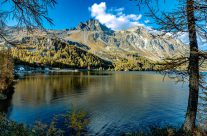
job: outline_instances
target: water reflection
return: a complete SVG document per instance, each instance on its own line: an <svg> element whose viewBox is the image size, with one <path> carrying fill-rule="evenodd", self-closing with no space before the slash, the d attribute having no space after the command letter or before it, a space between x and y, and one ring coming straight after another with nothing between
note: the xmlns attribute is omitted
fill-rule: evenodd
<svg viewBox="0 0 207 136"><path fill-rule="evenodd" d="M75 73L71 73L54 75L38 75L28 76L24 79L19 81L16 85L14 94L12 100L8 106L11 105L12 109L9 115L11 119L29 124L36 120L40 120L44 122L50 122L50 121L54 114L59 114L65 112L70 109L71 104L78 108L88 111L91 115L90 131L94 134L105 134L109 133L114 135L121 132L135 130L141 126L139 125L148 125L152 123L162 122L176 125L180 125L184 118L187 103L188 93L188 87L184 84L175 84L172 80L167 79L162 83L163 76L155 73L145 72L112 72L108 73L102 72L95 73L85 72L79 72Z"/></svg>
<svg viewBox="0 0 207 136"><path fill-rule="evenodd" d="M13 106L12 103L12 99L14 91L14 88L10 88L9 92L8 90L9 93L7 95L7 99L5 100L0 100L0 113L4 113L9 117L12 111Z"/></svg>
<svg viewBox="0 0 207 136"><path fill-rule="evenodd" d="M200 88L199 98L198 111L197 117L198 125L198 126L204 129L205 130L207 130L207 87L206 89L207 85L206 86L207 82L207 74L206 72L204 73L205 72L201 73L201 77L203 77L203 81L204 81L202 85L203 85L204 88Z"/></svg>
<svg viewBox="0 0 207 136"><path fill-rule="evenodd" d="M51 102L60 97L58 96L66 96L75 93L82 93L83 89L87 87L92 81L92 79L85 77L81 74L77 77L68 75L57 75L51 76L45 75L41 75L37 77L35 76L30 76L25 79L26 80L19 81L18 85L16 86L16 90L22 90L15 95L15 99L18 99L17 102L20 100L23 101L28 101L34 104L50 103Z"/></svg>

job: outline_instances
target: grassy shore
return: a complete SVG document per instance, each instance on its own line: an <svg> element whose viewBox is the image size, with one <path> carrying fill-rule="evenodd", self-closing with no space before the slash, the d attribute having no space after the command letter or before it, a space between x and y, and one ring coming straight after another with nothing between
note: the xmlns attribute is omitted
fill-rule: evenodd
<svg viewBox="0 0 207 136"><path fill-rule="evenodd" d="M195 129L193 132L189 132L187 133L182 131L182 129L178 129L170 126L163 127L157 126L152 126L150 127L149 127L143 131L133 132L124 134L123 136L207 136L207 133L199 129Z"/></svg>
<svg viewBox="0 0 207 136"><path fill-rule="evenodd" d="M76 112L73 111L69 113L62 116L63 117L64 117L66 122L67 128L69 130L63 130L56 128L56 122L52 121L50 125L46 125L41 123L42 122L38 122L32 127L28 127L23 124L19 124L6 118L4 115L0 115L0 136L62 136L66 135L73 136L88 136L87 131L87 126L89 123L89 118L85 116L88 115L84 112ZM200 131L202 130L196 129L194 132L190 133L185 133L179 129L174 128L169 126L163 127L156 126L152 126L142 131L132 132L123 134L122 136L206 136L207 134L207 133Z"/></svg>
<svg viewBox="0 0 207 136"><path fill-rule="evenodd" d="M44 124L41 122L37 122L31 127L27 126L23 124L18 123L14 121L9 120L5 115L1 114L0 115L0 136L62 136L66 135L75 136L83 136L87 135L87 130L89 122L89 118L87 113L82 111L77 111L73 110L69 112L68 113L56 116L54 118L50 124L48 125ZM59 128L58 129L57 124L61 124L60 123L64 123L65 127L66 128ZM62 122L61 121L65 120Z"/></svg>
<svg viewBox="0 0 207 136"><path fill-rule="evenodd" d="M63 136L63 132L55 127L53 123L50 123L52 124L48 126L41 123L36 123L36 125L32 128L30 128L23 124L19 124L6 118L4 115L0 115L0 136Z"/></svg>

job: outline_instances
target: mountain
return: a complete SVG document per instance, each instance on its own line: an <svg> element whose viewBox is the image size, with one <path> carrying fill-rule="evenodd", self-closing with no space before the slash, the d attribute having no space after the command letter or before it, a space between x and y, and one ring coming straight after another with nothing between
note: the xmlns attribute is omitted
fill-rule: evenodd
<svg viewBox="0 0 207 136"><path fill-rule="evenodd" d="M141 26L134 27L127 30L117 31L113 31L101 24L96 20L89 20L88 22L82 23L78 25L77 29L72 31L68 32L68 35L63 38L69 41L75 41L82 44L87 45L90 49L90 51L99 56L111 60L110 55L120 55L125 58L127 57L127 54L133 54L135 53L139 55L147 58L151 60L158 61L162 60L163 58L170 57L177 55L185 54L187 51L187 47L179 40L173 38L169 36L159 36L159 37L154 34L150 33L147 29ZM79 27L83 25L85 27Z"/></svg>
<svg viewBox="0 0 207 136"><path fill-rule="evenodd" d="M24 64L35 67L38 66L47 66L63 68L90 68L97 69L101 68L107 69L111 67L113 67L111 62L102 59L93 54L90 53L73 45L70 45L67 43L58 39L56 39L45 37L38 37L35 36L31 37L23 38L21 44L16 46L11 49L13 58L15 59L15 63L20 65Z"/></svg>
<svg viewBox="0 0 207 136"><path fill-rule="evenodd" d="M116 70L149 70L156 69L155 62L164 60L164 58L186 54L188 51L187 46L178 39L174 39L173 37L169 36L159 36L154 32L150 31L143 26L139 26L119 31L114 31L101 24L99 21L92 19L88 21L83 23L79 23L75 29L69 30L51 30L45 31L38 29L33 30L33 33L28 33L25 29L18 31L14 28L8 29L8 35L10 35L9 39L19 44L18 50L15 46L13 54L16 59L21 62L23 61L29 63L39 62L41 64L49 64L51 65L60 63L65 64L69 67L80 67L84 68L89 65L93 67L111 67L112 62ZM19 57L17 55L22 53L25 55ZM74 52L70 52L71 49Z"/></svg>
<svg viewBox="0 0 207 136"><path fill-rule="evenodd" d="M207 51L207 39L203 37L199 34L197 32L197 39L198 45L200 50ZM176 34L178 35L177 38L179 39L184 43L189 45L189 42L188 33L184 32Z"/></svg>
<svg viewBox="0 0 207 136"><path fill-rule="evenodd" d="M106 25L103 25L97 20L90 19L90 20L84 23L81 22L76 28L77 30L86 31L102 31L106 32L113 33L113 31L105 26Z"/></svg>

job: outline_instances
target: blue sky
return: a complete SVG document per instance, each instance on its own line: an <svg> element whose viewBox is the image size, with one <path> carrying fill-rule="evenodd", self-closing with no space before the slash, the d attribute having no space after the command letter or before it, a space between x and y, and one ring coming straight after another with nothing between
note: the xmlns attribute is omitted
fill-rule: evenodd
<svg viewBox="0 0 207 136"><path fill-rule="evenodd" d="M140 20L138 20L139 23L143 23L147 20L150 20L150 18L146 18L144 15L145 11L146 13L146 8L142 7L139 11L139 8L135 5L138 4L134 1L126 0L57 0L58 3L54 9L50 9L49 14L49 16L53 19L55 26L50 26L46 24L45 25L46 28L59 29L63 29L77 26L78 22L83 22L91 18L92 18L91 13L92 12L88 9L91 7L95 4L99 5L101 3L105 3L106 7L107 7L106 12L111 14L115 14L114 11L121 8L125 10L121 11L126 15L132 14L136 15L140 15L141 14L142 16ZM164 5L163 2L160 2L159 5L162 10L168 10L173 8L173 4L175 4L177 0L170 0L170 2L166 2Z"/></svg>
<svg viewBox="0 0 207 136"><path fill-rule="evenodd" d="M151 22L151 19L145 17L146 9L145 7L141 7L140 11L139 8L135 5L138 4L134 1L126 0L57 0L57 4L54 9L49 9L49 16L53 19L54 25L55 26L51 26L46 22L45 21L44 26L49 29L64 29L74 27L80 22L84 22L91 18L95 18L98 19L102 23L112 28L113 29L124 29L126 28L137 24L155 26L155 24L149 24L146 22ZM164 1L165 0L160 0L159 7L162 10L170 11L173 7L176 2L176 0L166 0L165 4ZM15 21L14 21L10 19L8 22L9 25L13 25Z"/></svg>
<svg viewBox="0 0 207 136"><path fill-rule="evenodd" d="M145 7L141 7L140 9L136 6L138 2L131 0L133 1L127 0L57 0L57 4L54 9L49 9L49 17L53 18L54 26L50 26L48 23L44 22L44 27L48 29L52 29L61 30L68 28L76 27L80 22L84 22L92 18L98 19L101 23L106 25L108 27L115 30L126 29L135 25L143 25L147 26L156 27L156 24L153 24L151 19L146 17L145 14L147 12L147 8ZM165 11L172 11L170 10L176 9L177 0L158 0L159 2L157 6L157 4L153 4L151 5L155 7L158 6L160 10ZM7 23L10 27L11 26L15 24L15 20L9 19L8 19ZM2 5L0 2L0 9L3 10L8 9L8 5ZM185 35L183 39L188 39ZM154 1L156 0L151 0Z"/></svg>

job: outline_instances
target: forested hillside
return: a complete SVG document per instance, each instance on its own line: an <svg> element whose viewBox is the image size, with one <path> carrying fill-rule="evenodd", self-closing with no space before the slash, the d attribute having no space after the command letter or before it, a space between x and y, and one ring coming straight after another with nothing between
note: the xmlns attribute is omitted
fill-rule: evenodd
<svg viewBox="0 0 207 136"><path fill-rule="evenodd" d="M36 67L39 66L43 66L65 68L86 68L91 69L91 68L95 69L100 68L109 69L107 68L113 67L111 62L109 62L98 57L86 51L79 48L56 39L50 39L50 44L46 44L44 41L49 39L42 37L41 37L36 45L31 43L31 41L24 44L19 45L16 47L12 48L12 55L15 61L15 64L23 64Z"/></svg>

